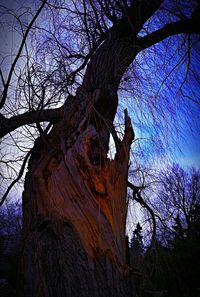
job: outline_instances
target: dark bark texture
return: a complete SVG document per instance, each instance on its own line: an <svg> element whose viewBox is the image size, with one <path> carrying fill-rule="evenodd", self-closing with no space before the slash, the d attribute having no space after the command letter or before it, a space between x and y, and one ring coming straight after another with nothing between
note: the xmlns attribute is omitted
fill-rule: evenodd
<svg viewBox="0 0 200 297"><path fill-rule="evenodd" d="M23 283L24 290L22 296L36 296L67 297L65 296L84 297L103 297L130 296L131 290L129 277L129 273L123 273L117 270L107 255L100 254L94 258L90 258L84 249L74 228L66 222L62 221L50 221L47 226L42 226L40 230L36 230L30 234L23 251L23 264L26 265L29 263L29 269L24 276Z"/></svg>

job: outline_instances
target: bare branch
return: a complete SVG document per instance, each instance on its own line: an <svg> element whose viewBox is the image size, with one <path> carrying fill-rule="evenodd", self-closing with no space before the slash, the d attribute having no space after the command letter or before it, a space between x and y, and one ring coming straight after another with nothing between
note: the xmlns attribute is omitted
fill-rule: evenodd
<svg viewBox="0 0 200 297"><path fill-rule="evenodd" d="M187 33L200 33L200 30L196 23L197 22L192 20L194 19L190 19L188 20L184 20L170 23L155 31L149 34L144 36L145 37L138 38L138 47L142 50L151 46L171 36L176 34Z"/></svg>
<svg viewBox="0 0 200 297"><path fill-rule="evenodd" d="M2 198L0 202L0 207L2 206L6 199L10 191L13 187L21 178L24 172L25 167L29 157L30 157L30 156L32 152L32 148L27 154L24 159L23 162L23 163L20 170L18 175L16 179L14 179L7 189Z"/></svg>
<svg viewBox="0 0 200 297"><path fill-rule="evenodd" d="M63 111L63 107L55 109L41 110L33 111L22 114L15 116L12 117L8 119L4 117L4 116L0 114L0 138L4 137L4 136L18 128L25 125L42 122L46 121L49 122L55 122L62 118Z"/></svg>
<svg viewBox="0 0 200 297"><path fill-rule="evenodd" d="M151 248L154 244L156 239L156 223L155 214L153 210L145 201L142 197L141 192L141 190L145 187L139 187L134 185L130 182L128 180L127 185L128 187L133 190L132 195L133 195L133 199L137 202L143 207L147 209L147 210L150 214L152 218L153 229L151 241Z"/></svg>
<svg viewBox="0 0 200 297"><path fill-rule="evenodd" d="M9 72L7 81L6 81L1 99L0 104L0 108L1 110L4 105L7 97L8 90L11 80L16 64L18 61L22 52L22 51L27 39L27 37L34 23L45 5L47 1L48 0L43 0L42 4L41 5L32 19L26 30L24 34L18 51L14 60L12 64Z"/></svg>

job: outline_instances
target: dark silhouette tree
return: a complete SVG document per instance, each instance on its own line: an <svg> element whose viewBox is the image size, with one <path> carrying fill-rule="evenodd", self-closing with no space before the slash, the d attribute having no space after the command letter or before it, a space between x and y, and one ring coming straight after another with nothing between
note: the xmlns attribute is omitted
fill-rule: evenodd
<svg viewBox="0 0 200 297"><path fill-rule="evenodd" d="M15 146L19 146L20 140L18 132L20 127L25 126L25 134L34 145L25 158L19 176L13 181L1 200L1 205L5 200L8 192L16 181L22 176L27 160L29 159L23 194L23 243L21 263L21 281L17 296L81 296L85 297L116 296L131 296L130 270L126 264L125 226L126 222L126 201L130 146L135 137L127 110L124 111L124 134L122 139L116 132L113 123L118 105L118 90L123 77L128 68L140 52L173 35L183 33L188 34L189 38L187 54L190 62L191 47L198 41L200 12L198 2L182 5L175 1L171 4L159 1L106 1L48 1L44 0L34 16L27 10L14 14L22 34L22 40L6 78L2 67L0 72L3 89L0 106L2 113L0 117L0 137L6 137L10 132L15 141ZM107 157L110 135L115 139L116 155L112 160ZM159 29L155 24L149 27L148 21L159 13L163 13ZM29 45L37 45L38 51L30 54ZM39 23L34 24L43 11L43 20ZM24 67L24 71L17 71L17 66ZM13 106L12 96L17 96ZM30 147L28 142L23 147ZM16 87L16 93L11 92ZM23 18L28 14L27 20Z"/></svg>
<svg viewBox="0 0 200 297"><path fill-rule="evenodd" d="M172 227L172 228L174 231L175 232L173 242L174 240L176 245L179 242L184 240L185 232L184 228L183 227L181 222L180 217L178 214L175 219L175 223Z"/></svg>
<svg viewBox="0 0 200 297"><path fill-rule="evenodd" d="M134 253L135 250L135 252L139 251L141 253L143 249L143 241L142 228L139 222L138 222L135 229L134 228L133 234L131 239L131 243L130 246Z"/></svg>
<svg viewBox="0 0 200 297"><path fill-rule="evenodd" d="M20 256L20 250L21 228L21 211L20 213L21 207L17 203L13 204L7 204L6 207L0 209L0 264L1 262L0 269L0 296L4 296L8 297L11 296L15 296L16 289L17 285L19 266Z"/></svg>
<svg viewBox="0 0 200 297"><path fill-rule="evenodd" d="M144 252L143 245L143 241L142 228L139 222L138 222L135 229L133 231L131 240L130 245L130 265L132 268L132 274L134 282L135 290L137 295L135 296L140 296L141 291L142 279L142 275L141 270L142 272L143 252Z"/></svg>
<svg viewBox="0 0 200 297"><path fill-rule="evenodd" d="M161 293L173 296L199 296L199 279L198 281L200 251L199 246L200 240L199 209L200 177L199 170L191 168L186 171L182 169L179 165L175 164L159 173L160 183L157 183L157 198L151 206L155 215L157 230L157 237L159 241L154 247L154 249L148 250L144 254L143 268L144 274L144 290L153 292L157 290Z"/></svg>
<svg viewBox="0 0 200 297"><path fill-rule="evenodd" d="M176 296L179 294L183 296L199 296L199 281L198 276L200 272L199 266L200 248L199 250L200 238L200 229L199 223L195 224L191 222L188 228L184 228L179 215L175 219L175 223L172 228L173 228L174 232L172 240L169 241L169 246L168 254L170 257L170 262L174 264L172 266L168 271L173 270L174 272L171 271L171 276L169 279L170 281L168 285L173 292L174 296ZM198 222L198 211L196 208L196 217L195 221Z"/></svg>
<svg viewBox="0 0 200 297"><path fill-rule="evenodd" d="M158 222L161 229L164 228L162 232L166 231L166 239L171 234L173 237L175 233L177 238L184 238L192 227L194 221L198 220L198 209L200 202L200 174L199 170L192 168L188 169L188 171L184 170L178 164L174 164L170 166L159 175L160 182L158 188L157 198L155 203L153 207L155 213L157 213L160 219Z"/></svg>

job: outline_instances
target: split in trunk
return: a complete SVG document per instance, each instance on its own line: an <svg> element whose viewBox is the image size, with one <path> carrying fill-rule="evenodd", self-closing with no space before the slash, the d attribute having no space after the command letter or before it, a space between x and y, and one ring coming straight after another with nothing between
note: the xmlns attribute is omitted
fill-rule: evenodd
<svg viewBox="0 0 200 297"><path fill-rule="evenodd" d="M67 114L67 122L63 114L63 119L55 125L46 139L40 138L36 143L29 164L29 171L26 177L25 189L23 194L24 234L24 244L22 254L23 291L22 296L60 297L73 296L93 297L108 296L131 296L131 286L129 270L126 261L126 242L125 235L126 213L126 197L129 151L134 135L127 112L125 112L125 132L123 140L119 142L114 161L107 158L109 135L109 119L113 117L110 111L108 118L102 119L98 112L98 100L102 101L102 93L99 89L95 93L96 106L88 103L86 115L82 120L80 125L76 127L75 122L77 111L80 117L80 109ZM73 97L74 103L78 99ZM72 126L77 128L72 131Z"/></svg>

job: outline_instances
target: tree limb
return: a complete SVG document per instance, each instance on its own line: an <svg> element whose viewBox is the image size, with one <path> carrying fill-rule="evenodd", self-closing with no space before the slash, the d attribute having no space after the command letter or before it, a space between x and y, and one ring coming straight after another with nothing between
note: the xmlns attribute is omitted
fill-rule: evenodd
<svg viewBox="0 0 200 297"><path fill-rule="evenodd" d="M153 210L145 201L142 197L141 194L141 189L145 188L143 187L139 187L134 185L130 182L128 180L127 185L128 187L133 190L132 195L133 195L133 199L137 202L140 203L141 206L147 209L147 210L150 214L152 218L153 230L152 234L151 243L150 247L151 247L155 244L156 238L156 223L155 214Z"/></svg>
<svg viewBox="0 0 200 297"><path fill-rule="evenodd" d="M200 33L200 30L197 23L196 19L192 19L188 20L183 20L175 22L173 22L162 27L162 28L155 31L143 37L139 38L137 43L139 48L140 48L140 51L153 45L173 35L183 33Z"/></svg>
<svg viewBox="0 0 200 297"><path fill-rule="evenodd" d="M15 116L12 117L8 119L1 114L0 115L0 138L4 137L4 136L18 128L25 125L47 121L48 122L55 122L62 118L63 112L64 111L63 107L56 109L42 110L27 112L26 113Z"/></svg>

